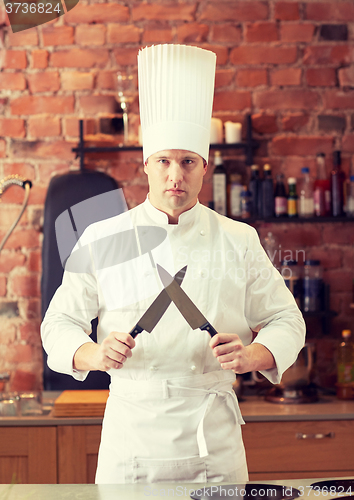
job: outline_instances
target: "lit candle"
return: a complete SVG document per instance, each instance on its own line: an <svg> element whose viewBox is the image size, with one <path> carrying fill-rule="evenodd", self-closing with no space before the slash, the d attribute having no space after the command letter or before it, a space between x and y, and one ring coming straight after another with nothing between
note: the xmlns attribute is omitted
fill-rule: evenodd
<svg viewBox="0 0 354 500"><path fill-rule="evenodd" d="M242 126L240 123L235 123L230 121L226 121L224 125L225 125L225 142L228 143L237 143L241 142L241 138Z"/></svg>
<svg viewBox="0 0 354 500"><path fill-rule="evenodd" d="M223 129L222 120L217 118L212 117L211 119L210 138L210 143L213 144L219 144L223 142Z"/></svg>

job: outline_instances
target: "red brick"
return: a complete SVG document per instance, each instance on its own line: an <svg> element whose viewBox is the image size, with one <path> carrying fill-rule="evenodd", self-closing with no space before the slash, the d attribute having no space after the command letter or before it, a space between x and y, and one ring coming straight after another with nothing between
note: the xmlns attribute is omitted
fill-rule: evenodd
<svg viewBox="0 0 354 500"><path fill-rule="evenodd" d="M25 137L25 125L24 120L20 119L13 118L0 118L0 136L7 137Z"/></svg>
<svg viewBox="0 0 354 500"><path fill-rule="evenodd" d="M31 346L29 345L19 343L9 346L6 352L6 358L7 362L19 364L20 363L28 363L32 361L33 355L33 351Z"/></svg>
<svg viewBox="0 0 354 500"><path fill-rule="evenodd" d="M268 90L255 92L254 101L256 107L262 109L273 109L271 110L280 109L315 109L319 102L319 97L316 91L310 91L294 89L295 90Z"/></svg>
<svg viewBox="0 0 354 500"><path fill-rule="evenodd" d="M313 65L324 64L322 65L331 64L348 64L351 62L352 54L352 49L347 45L326 45L310 46L305 48L303 60L303 64Z"/></svg>
<svg viewBox="0 0 354 500"><path fill-rule="evenodd" d="M324 280L330 285L331 293L340 292L352 292L352 278L351 274L347 270L337 269L334 270L328 270L324 272Z"/></svg>
<svg viewBox="0 0 354 500"><path fill-rule="evenodd" d="M235 71L230 69L226 69L224 70L218 70L216 71L215 80L215 88L217 88L230 85L233 80L235 75Z"/></svg>
<svg viewBox="0 0 354 500"><path fill-rule="evenodd" d="M0 343L2 346L2 350L4 345L7 346L12 345L16 340L16 335L17 333L15 325L11 323L11 319L2 319L2 327L0 331Z"/></svg>
<svg viewBox="0 0 354 500"><path fill-rule="evenodd" d="M13 249L32 248L39 247L40 241L39 235L38 231L31 229L19 229L21 230L14 231L6 242L5 247L9 249Z"/></svg>
<svg viewBox="0 0 354 500"><path fill-rule="evenodd" d="M50 26L42 30L43 41L43 45L47 46L70 45L74 43L74 28L69 26ZM67 16L68 14L64 15Z"/></svg>
<svg viewBox="0 0 354 500"><path fill-rule="evenodd" d="M74 154L71 150L76 144L64 141L58 141L12 141L11 154L16 158L29 158L27 157L43 159L47 158L59 160L64 159L72 161L74 158ZM42 187L36 186L32 186L30 200L42 199L43 195ZM23 198L23 193L22 195L21 201ZM45 195L45 188L44 193Z"/></svg>
<svg viewBox="0 0 354 500"><path fill-rule="evenodd" d="M282 118L282 126L284 131L298 132L304 129L309 122L309 116L308 114L298 113L293 113L295 114L290 114Z"/></svg>
<svg viewBox="0 0 354 500"><path fill-rule="evenodd" d="M322 266L324 270L328 269L332 269L341 268L342 260L342 253L341 249L336 249L331 247L325 246L320 247L316 246L309 249L306 253L306 258L309 259L320 260Z"/></svg>
<svg viewBox="0 0 354 500"><path fill-rule="evenodd" d="M342 21L347 22L354 21L354 6L353 2L349 1L338 1L334 2L322 2L308 3L306 4L305 13L306 19L314 20L319 21Z"/></svg>
<svg viewBox="0 0 354 500"><path fill-rule="evenodd" d="M116 3L104 3L88 5L86 3L80 2L78 5L64 16L64 20L66 24L106 23L117 22L127 22L129 19L129 8Z"/></svg>
<svg viewBox="0 0 354 500"><path fill-rule="evenodd" d="M28 271L35 272L40 272L42 263L41 256L41 250L37 250L29 253L28 257L27 264Z"/></svg>
<svg viewBox="0 0 354 500"><path fill-rule="evenodd" d="M301 81L302 69L295 67L289 67L283 69L273 70L270 75L271 81L271 85L288 86L297 86L301 85Z"/></svg>
<svg viewBox="0 0 354 500"><path fill-rule="evenodd" d="M343 152L347 152L353 154L354 154L354 134L347 134L342 137L342 150Z"/></svg>
<svg viewBox="0 0 354 500"><path fill-rule="evenodd" d="M21 50L6 50L5 52L4 50L3 68L6 69L25 69L27 66L27 61L26 52Z"/></svg>
<svg viewBox="0 0 354 500"><path fill-rule="evenodd" d="M13 114L26 115L48 113L59 114L74 113L74 96L30 96L24 96L14 99L11 103L11 113Z"/></svg>
<svg viewBox="0 0 354 500"><path fill-rule="evenodd" d="M279 38L277 25L275 22L271 22L267 21L268 22L263 22L247 23L245 26L245 41L249 43L258 42L268 42L277 41Z"/></svg>
<svg viewBox="0 0 354 500"><path fill-rule="evenodd" d="M35 171L33 165L26 163L12 162L14 163L8 163L4 164L4 172L5 176L17 174L23 177L32 181L35 179ZM26 220L26 212L21 216L20 225L23 220Z"/></svg>
<svg viewBox="0 0 354 500"><path fill-rule="evenodd" d="M7 285L7 281L5 277L4 276L0 276L0 296L6 296Z"/></svg>
<svg viewBox="0 0 354 500"><path fill-rule="evenodd" d="M32 51L31 56L32 60L31 65L32 68L37 69L43 69L47 68L48 64L48 58L49 54L48 51L40 49L41 50L36 50Z"/></svg>
<svg viewBox="0 0 354 500"><path fill-rule="evenodd" d="M334 68L311 68L307 69L305 74L306 78L306 81L309 86L324 86L322 87L336 86L337 80L336 76L336 72Z"/></svg>
<svg viewBox="0 0 354 500"><path fill-rule="evenodd" d="M38 390L41 388L38 382L36 374L34 373L21 370L16 370L11 380L11 391L29 391ZM33 328L33 326L30 327ZM32 359L29 360L32 361ZM38 336L38 331L37 334Z"/></svg>
<svg viewBox="0 0 354 500"><path fill-rule="evenodd" d="M167 27L155 26L157 27L149 26L145 26L143 33L142 40L143 44L158 43L167 43L172 42L174 36L171 28Z"/></svg>
<svg viewBox="0 0 354 500"><path fill-rule="evenodd" d="M143 202L146 198L148 191L148 186L146 185L126 185L128 186L123 186L123 192L129 208L132 208Z"/></svg>
<svg viewBox="0 0 354 500"><path fill-rule="evenodd" d="M237 22L248 21L267 20L269 13L268 2L254 1L251 0L247 1L240 1L229 4L223 2L221 8L220 2L211 2L206 5L202 11L200 17L203 20L213 21L213 22L236 20Z"/></svg>
<svg viewBox="0 0 354 500"><path fill-rule="evenodd" d="M0 140L0 158L2 158L6 156L6 144L5 140L1 139Z"/></svg>
<svg viewBox="0 0 354 500"><path fill-rule="evenodd" d="M278 156L296 155L297 156L315 155L319 153L331 154L333 147L333 139L329 137L290 136L278 136L272 139L271 147L273 155Z"/></svg>
<svg viewBox="0 0 354 500"><path fill-rule="evenodd" d="M107 43L113 43L111 44L120 43L139 43L142 30L138 27L131 24L127 25L113 24L108 24L107 29Z"/></svg>
<svg viewBox="0 0 354 500"><path fill-rule="evenodd" d="M351 66L344 68L339 69L338 74L339 82L341 87L354 87L354 67L352 64Z"/></svg>
<svg viewBox="0 0 354 500"><path fill-rule="evenodd" d="M114 113L117 108L117 103L114 96L106 95L93 96L84 96L79 99L79 107L82 112L91 114L98 113Z"/></svg>
<svg viewBox="0 0 354 500"><path fill-rule="evenodd" d="M276 20L285 21L297 20L300 19L299 3L295 2L286 2L280 1L275 3L274 10L274 16Z"/></svg>
<svg viewBox="0 0 354 500"><path fill-rule="evenodd" d="M181 3L167 4L168 5L154 3L150 4L143 2L139 5L133 6L132 11L132 17L133 21L153 20L180 21L193 21L196 9L196 4Z"/></svg>
<svg viewBox="0 0 354 500"><path fill-rule="evenodd" d="M26 300L25 304L23 306L26 319L35 319L41 317L41 303L39 299L33 299L31 300Z"/></svg>
<svg viewBox="0 0 354 500"><path fill-rule="evenodd" d="M315 30L315 25L307 23L306 24L296 23L287 23L280 26L280 37L282 42L295 42L297 43L302 42L306 42L308 43L312 41Z"/></svg>
<svg viewBox="0 0 354 500"><path fill-rule="evenodd" d="M3 90L25 90L26 88L26 81L24 76L20 73L0 73L0 89Z"/></svg>
<svg viewBox="0 0 354 500"><path fill-rule="evenodd" d="M105 49L88 49L72 48L74 49L54 52L50 55L50 65L53 67L61 67L84 68L101 67L105 66L109 58L109 52Z"/></svg>
<svg viewBox="0 0 354 500"><path fill-rule="evenodd" d="M117 86L116 82L117 76L117 72L115 71L99 71L96 78L96 88L98 89L111 90L115 90Z"/></svg>
<svg viewBox="0 0 354 500"><path fill-rule="evenodd" d="M208 36L209 30L209 26L204 24L192 23L186 23L177 27L177 41L180 43L202 43L206 41Z"/></svg>
<svg viewBox="0 0 354 500"><path fill-rule="evenodd" d="M31 28L24 31L16 33L8 33L7 42L9 47L19 46L23 46L38 45L38 34L36 28Z"/></svg>
<svg viewBox="0 0 354 500"><path fill-rule="evenodd" d="M217 57L217 58L216 62L217 66L222 65L224 65L228 63L228 49L229 48L218 45L208 44L204 44L203 43L202 48L209 50L215 53Z"/></svg>
<svg viewBox="0 0 354 500"><path fill-rule="evenodd" d="M94 84L94 75L92 72L86 73L88 72L81 72L69 71L61 73L61 85L63 90L81 90L92 89Z"/></svg>
<svg viewBox="0 0 354 500"><path fill-rule="evenodd" d="M343 268L351 268L353 267L354 257L354 246L352 245L353 246L343 247L342 246L343 258ZM354 301L354 296L352 301L353 303Z"/></svg>
<svg viewBox="0 0 354 500"><path fill-rule="evenodd" d="M82 46L97 46L105 44L106 27L101 24L95 24L93 25L80 25L76 27L75 36L75 43Z"/></svg>
<svg viewBox="0 0 354 500"><path fill-rule="evenodd" d="M121 66L131 66L129 65L136 66L137 62L138 48L118 48L113 51L116 63Z"/></svg>
<svg viewBox="0 0 354 500"><path fill-rule="evenodd" d="M47 91L55 92L60 89L60 84L59 73L56 71L47 71L49 72L44 72L28 74L28 82L30 91L32 94L42 92L49 92Z"/></svg>
<svg viewBox="0 0 354 500"><path fill-rule="evenodd" d="M275 115L267 114L269 115L263 114L253 114L252 117L252 124L254 131L260 134L272 134L278 132L277 119Z"/></svg>
<svg viewBox="0 0 354 500"><path fill-rule="evenodd" d="M262 85L268 85L268 73L266 69L252 69L246 68L244 69L238 69L236 77L236 83L238 87L254 87Z"/></svg>
<svg viewBox="0 0 354 500"><path fill-rule="evenodd" d="M37 138L48 137L59 136L61 132L60 119L61 118L49 115L44 116L40 116L30 117L28 120L28 131L30 138Z"/></svg>
<svg viewBox="0 0 354 500"><path fill-rule="evenodd" d="M235 44L241 42L242 38L242 28L233 24L226 23L228 24L216 24L212 26L211 31L211 40L217 43L231 43Z"/></svg>
<svg viewBox="0 0 354 500"><path fill-rule="evenodd" d="M354 109L354 91L349 91L345 92L341 90L330 90L326 92L323 97L324 105L324 109Z"/></svg>
<svg viewBox="0 0 354 500"><path fill-rule="evenodd" d="M0 272L7 274L11 272L14 268L23 266L25 260L25 256L21 253L7 252L3 251L0 260ZM16 216L12 217L11 224L15 219ZM18 215L18 207L15 214Z"/></svg>
<svg viewBox="0 0 354 500"><path fill-rule="evenodd" d="M231 109L234 110L240 110L251 107L251 93L247 91L224 91L220 92L216 92L214 99L214 111L226 111Z"/></svg>
<svg viewBox="0 0 354 500"><path fill-rule="evenodd" d="M78 118L74 117L68 117L70 118L65 118L64 123L64 125L65 135L73 137L78 137L79 133L79 122ZM95 134L96 132L96 123L94 119L85 119L84 122L84 134Z"/></svg>
<svg viewBox="0 0 354 500"><path fill-rule="evenodd" d="M30 345L33 345L37 343L40 339L40 323L38 320L36 321L27 322L19 326L20 339Z"/></svg>
<svg viewBox="0 0 354 500"><path fill-rule="evenodd" d="M231 51L230 60L232 64L288 64L296 62L297 58L297 46L291 47L268 46L266 44L262 45L248 45L236 47Z"/></svg>

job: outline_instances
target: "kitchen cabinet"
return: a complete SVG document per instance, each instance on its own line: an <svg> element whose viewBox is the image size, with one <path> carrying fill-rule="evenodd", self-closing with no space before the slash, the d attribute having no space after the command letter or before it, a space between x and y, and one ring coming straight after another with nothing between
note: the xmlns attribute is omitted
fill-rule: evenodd
<svg viewBox="0 0 354 500"><path fill-rule="evenodd" d="M0 427L0 483L21 483L44 484L48 483L52 484L57 482L56 430L55 426L37 427L18 426L20 427Z"/></svg>
<svg viewBox="0 0 354 500"><path fill-rule="evenodd" d="M249 422L242 428L251 481L273 479L316 477L346 477L354 474L354 449L353 445L354 425L354 420L327 420L319 421L270 422Z"/></svg>

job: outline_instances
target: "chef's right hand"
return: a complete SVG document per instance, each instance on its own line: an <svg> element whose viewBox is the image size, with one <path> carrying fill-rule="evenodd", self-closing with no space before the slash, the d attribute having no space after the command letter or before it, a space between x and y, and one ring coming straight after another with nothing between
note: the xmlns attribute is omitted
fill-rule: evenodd
<svg viewBox="0 0 354 500"><path fill-rule="evenodd" d="M121 369L123 366L126 360L132 356L132 350L135 345L135 340L128 333L116 332L112 331L99 345L99 348L96 353L97 370L106 371L110 369Z"/></svg>
<svg viewBox="0 0 354 500"><path fill-rule="evenodd" d="M123 367L125 361L133 355L131 351L135 345L135 340L127 333L115 332L111 332L103 341L101 344L90 342L81 345L75 353L73 361L73 368L80 371L88 371L93 370L106 371L110 369L119 369Z"/></svg>

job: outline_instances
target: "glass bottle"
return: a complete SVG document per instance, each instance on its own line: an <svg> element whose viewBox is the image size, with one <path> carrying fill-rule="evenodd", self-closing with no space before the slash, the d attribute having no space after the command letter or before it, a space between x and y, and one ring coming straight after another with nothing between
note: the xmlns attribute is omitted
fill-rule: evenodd
<svg viewBox="0 0 354 500"><path fill-rule="evenodd" d="M232 173L230 176L230 182L228 186L228 190L229 212L230 216L235 217L241 217L241 194L243 187L241 181L242 178L240 174L236 173Z"/></svg>
<svg viewBox="0 0 354 500"><path fill-rule="evenodd" d="M281 267L281 274L284 280L287 287L292 293L299 308L301 308L302 291L301 288L301 274L298 265L297 261L293 260L283 260Z"/></svg>
<svg viewBox="0 0 354 500"><path fill-rule="evenodd" d="M287 197L286 190L284 182L284 175L281 173L277 174L276 178L275 193L274 192L275 200L275 216L280 217L287 216Z"/></svg>
<svg viewBox="0 0 354 500"><path fill-rule="evenodd" d="M310 312L317 311L321 310L322 292L323 283L322 280L322 268L319 260L305 260L304 264L303 285L303 310L306 312Z"/></svg>
<svg viewBox="0 0 354 500"><path fill-rule="evenodd" d="M341 151L334 151L333 156L333 168L331 174L331 188L332 210L332 214L334 217L343 216L343 210L344 198L343 200L345 175L341 168Z"/></svg>
<svg viewBox="0 0 354 500"><path fill-rule="evenodd" d="M247 188L247 186L243 186L243 189L241 193L241 216L243 219L250 218L252 215L252 202L251 193Z"/></svg>
<svg viewBox="0 0 354 500"><path fill-rule="evenodd" d="M298 212L300 217L312 217L314 214L314 198L313 183L309 173L309 168L304 166L301 170L302 176L299 193L299 197Z"/></svg>
<svg viewBox="0 0 354 500"><path fill-rule="evenodd" d="M263 180L261 185L262 199L262 212L261 216L265 218L269 218L274 217L274 190L272 174L271 167L268 163L264 167L264 175Z"/></svg>
<svg viewBox="0 0 354 500"><path fill-rule="evenodd" d="M331 216L331 192L330 181L327 175L326 170L325 161L325 157L324 153L319 153L316 158L317 166L317 173L316 178L314 184L314 208L316 216Z"/></svg>
<svg viewBox="0 0 354 500"><path fill-rule="evenodd" d="M337 353L337 397L340 399L352 399L354 396L354 345L351 339L351 331L347 329L342 331L342 339L338 346Z"/></svg>
<svg viewBox="0 0 354 500"><path fill-rule="evenodd" d="M259 170L259 166L257 165L252 165L251 168L251 178L249 184L249 188L248 188L251 194L252 208L252 216L256 217L260 214L258 212L260 193L260 187L261 183Z"/></svg>
<svg viewBox="0 0 354 500"><path fill-rule="evenodd" d="M297 209L297 199L298 199L296 191L296 178L292 177L291 177L289 178L288 179L288 185L289 189L288 196L288 202L287 206L288 210L288 217L297 217L298 214Z"/></svg>
<svg viewBox="0 0 354 500"><path fill-rule="evenodd" d="M227 181L226 170L224 166L223 159L220 151L216 151L214 158L214 164L215 166L212 179L213 183L213 192L214 210L222 215L226 215L227 211Z"/></svg>
<svg viewBox="0 0 354 500"><path fill-rule="evenodd" d="M354 217L354 175L351 175L349 180L347 196L346 215L349 217Z"/></svg>

